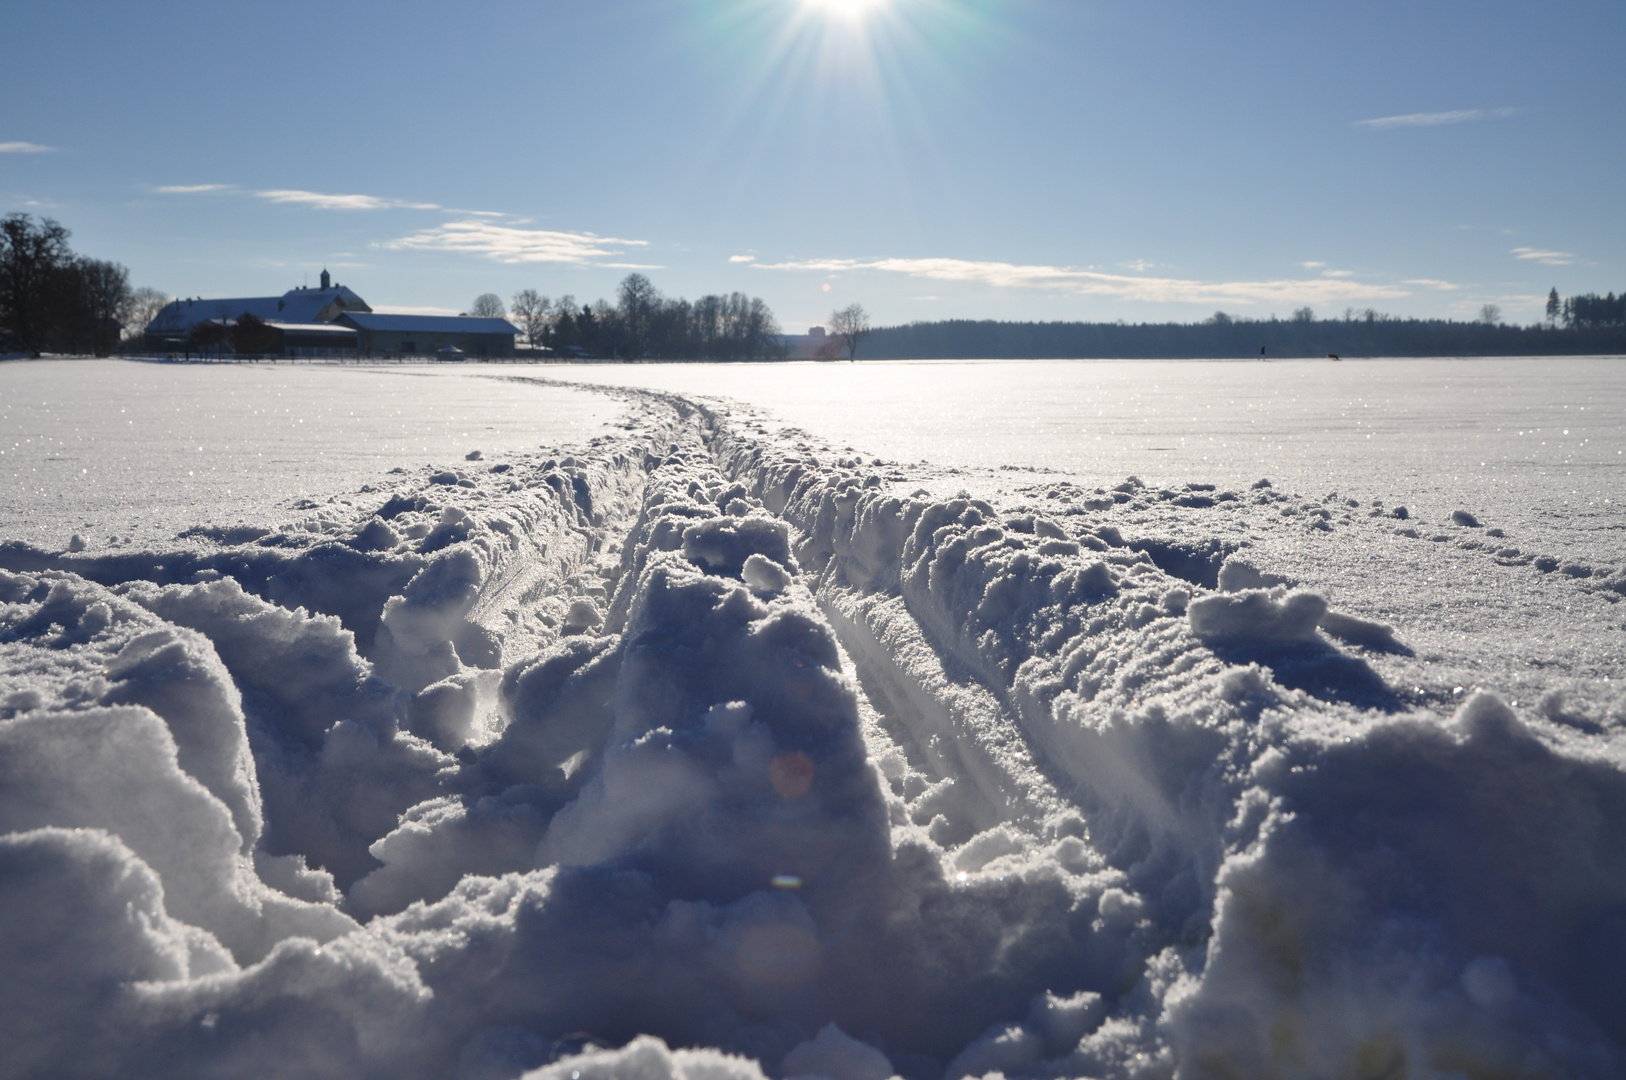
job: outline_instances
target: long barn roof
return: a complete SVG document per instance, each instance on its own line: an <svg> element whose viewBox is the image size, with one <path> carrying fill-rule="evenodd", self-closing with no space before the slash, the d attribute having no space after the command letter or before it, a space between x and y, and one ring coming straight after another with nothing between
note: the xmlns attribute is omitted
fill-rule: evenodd
<svg viewBox="0 0 1626 1080"><path fill-rule="evenodd" d="M338 317L335 321L372 331L518 335L521 331L504 318L485 318L465 316L440 316L389 314L347 311Z"/></svg>

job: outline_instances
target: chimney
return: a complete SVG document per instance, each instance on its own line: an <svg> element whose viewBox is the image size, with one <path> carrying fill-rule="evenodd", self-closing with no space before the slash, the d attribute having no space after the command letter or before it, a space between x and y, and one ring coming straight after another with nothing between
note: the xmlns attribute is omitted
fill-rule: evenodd
<svg viewBox="0 0 1626 1080"><path fill-rule="evenodd" d="M331 288L331 282L329 273L325 268L321 273L320 279L321 289L325 291Z"/></svg>

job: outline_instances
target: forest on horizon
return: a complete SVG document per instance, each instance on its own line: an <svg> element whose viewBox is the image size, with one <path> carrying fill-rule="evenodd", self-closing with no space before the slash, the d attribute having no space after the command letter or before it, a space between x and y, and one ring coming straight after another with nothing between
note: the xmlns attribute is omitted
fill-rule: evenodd
<svg viewBox="0 0 1626 1080"><path fill-rule="evenodd" d="M1316 318L1310 308L1301 309L1290 318L1247 319L1219 313L1200 323L1025 322L953 319L873 328L863 340L858 359L1243 359L1248 358L1590 355L1626 353L1626 294L1586 295L1557 303L1556 292L1549 300L1547 322L1524 326L1505 324L1491 310L1475 321L1394 317L1369 310L1329 319Z"/></svg>

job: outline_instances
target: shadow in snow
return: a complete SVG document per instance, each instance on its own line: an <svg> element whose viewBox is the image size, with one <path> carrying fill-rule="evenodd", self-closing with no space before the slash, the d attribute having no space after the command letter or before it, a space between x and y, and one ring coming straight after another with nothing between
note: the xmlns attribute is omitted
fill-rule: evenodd
<svg viewBox="0 0 1626 1080"><path fill-rule="evenodd" d="M1375 671L1363 660L1345 655L1322 641L1285 644L1252 642L1212 647L1216 657L1233 664L1257 663L1270 668L1277 684L1302 691L1324 701L1346 703L1360 708L1394 712L1403 709L1403 703Z"/></svg>

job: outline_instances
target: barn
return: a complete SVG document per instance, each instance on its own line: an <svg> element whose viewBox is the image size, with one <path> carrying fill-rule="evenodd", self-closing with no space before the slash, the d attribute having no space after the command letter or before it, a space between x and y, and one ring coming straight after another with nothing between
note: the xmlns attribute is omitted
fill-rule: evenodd
<svg viewBox="0 0 1626 1080"><path fill-rule="evenodd" d="M344 312L372 312L370 306L348 287L333 282L328 271L323 269L319 288L294 288L280 296L207 299L195 297L176 300L165 306L145 329L147 344L155 348L185 349L188 336L197 325L210 321L233 322L243 314L250 314L267 323L304 327L332 323L335 317Z"/></svg>
<svg viewBox="0 0 1626 1080"><path fill-rule="evenodd" d="M448 347L459 349L467 358L494 359L515 357L515 338L521 331L506 319L463 316L403 315L345 311L334 320L335 325L352 328L358 333L357 348L360 356L433 356Z"/></svg>

